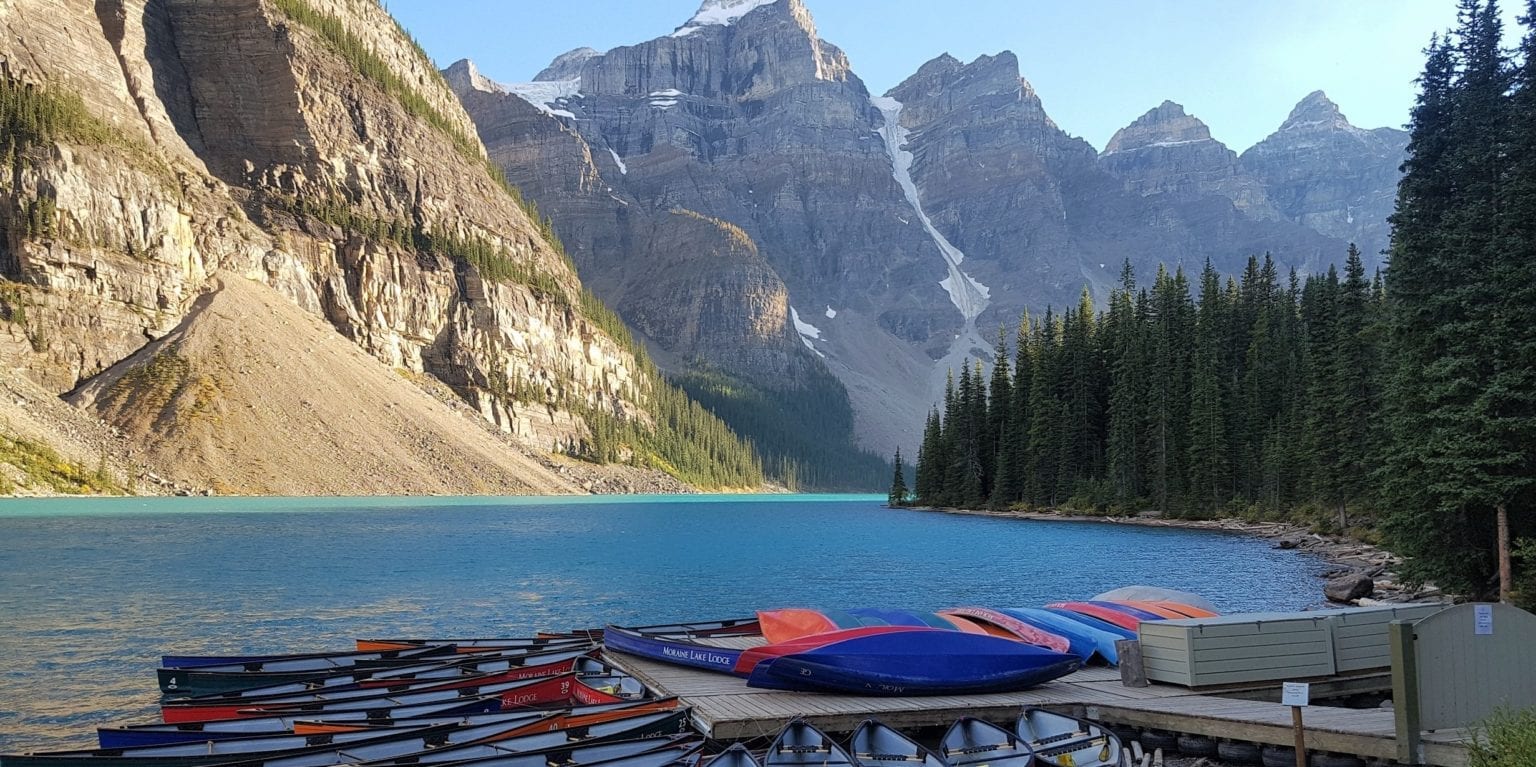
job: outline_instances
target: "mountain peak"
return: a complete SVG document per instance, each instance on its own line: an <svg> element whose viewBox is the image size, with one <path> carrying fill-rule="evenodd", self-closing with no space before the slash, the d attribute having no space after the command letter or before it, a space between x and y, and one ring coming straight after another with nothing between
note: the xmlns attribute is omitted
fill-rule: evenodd
<svg viewBox="0 0 1536 767"><path fill-rule="evenodd" d="M475 64L470 59L466 58L457 61L442 71L443 76L450 86L457 91L478 91L494 93L502 93L508 91L502 85L482 75Z"/></svg>
<svg viewBox="0 0 1536 767"><path fill-rule="evenodd" d="M1283 132L1290 130L1354 128L1341 112L1337 104L1330 100L1322 90L1316 90L1304 97L1293 109L1279 130Z"/></svg>
<svg viewBox="0 0 1536 767"><path fill-rule="evenodd" d="M1133 150L1156 146L1172 146L1212 140L1209 128L1197 118L1187 113L1182 105L1166 99L1160 105L1145 113L1129 125L1116 132L1105 148L1104 154Z"/></svg>
<svg viewBox="0 0 1536 767"><path fill-rule="evenodd" d="M761 7L773 5L784 0L704 0L692 17L673 33L672 37L685 37L704 27L713 26L729 26L745 15ZM799 4L799 0L788 0L791 6Z"/></svg>
<svg viewBox="0 0 1536 767"><path fill-rule="evenodd" d="M565 80L580 76L582 66L588 61L603 54L601 52L589 47L579 47L555 57L548 66L534 77L533 81L550 81Z"/></svg>

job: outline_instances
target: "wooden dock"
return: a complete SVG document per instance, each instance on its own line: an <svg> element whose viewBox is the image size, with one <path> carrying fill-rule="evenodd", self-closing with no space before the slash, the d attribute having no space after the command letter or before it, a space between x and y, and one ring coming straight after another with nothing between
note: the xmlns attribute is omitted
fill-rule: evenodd
<svg viewBox="0 0 1536 767"><path fill-rule="evenodd" d="M1290 708L1275 702L1223 697L1165 684L1135 689L1122 685L1118 670L1093 666L1051 683L1020 692L978 695L915 697L867 697L751 689L739 678L611 652L607 660L639 679L658 694L677 696L692 709L693 724L705 735L716 740L740 740L772 736L789 720L799 718L830 732L849 732L865 719L876 718L898 729L947 726L960 716L972 716L1008 723L1027 705L1051 708L1119 725L1286 746L1294 743ZM1308 749L1390 760L1397 756L1393 714L1390 710L1312 706L1305 710ZM1465 767L1468 758L1464 732L1424 734L1426 763L1443 767ZM1313 683L1314 696L1320 696L1330 683L1323 679ZM1358 681L1345 679L1344 689Z"/></svg>

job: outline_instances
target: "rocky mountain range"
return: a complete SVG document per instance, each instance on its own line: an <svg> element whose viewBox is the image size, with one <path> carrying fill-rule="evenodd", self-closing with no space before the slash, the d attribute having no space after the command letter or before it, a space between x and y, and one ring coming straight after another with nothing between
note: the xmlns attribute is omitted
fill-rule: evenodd
<svg viewBox="0 0 1536 767"><path fill-rule="evenodd" d="M1102 152L1058 127L1008 51L966 63L941 54L883 96L871 95L839 48L820 38L804 0L705 0L694 16L668 35L603 52L581 47L559 57L528 83L499 83L462 60L444 71L495 161L549 216L588 284L623 315L676 375L708 368L763 388L791 390L829 370L849 393L857 442L884 455L898 445L910 453L925 413L940 395L947 372L971 359L989 359L997 328L1016 324L1022 311L1074 303L1085 286L1101 301L1126 260L1148 277L1160 263L1197 270L1206 260L1233 274L1254 254L1271 253L1282 266L1314 271L1340 259L1351 240L1373 259L1383 249L1406 133L1354 128L1322 93L1308 95L1274 134L1240 155L1213 138L1206 124L1167 101L1118 132Z"/></svg>

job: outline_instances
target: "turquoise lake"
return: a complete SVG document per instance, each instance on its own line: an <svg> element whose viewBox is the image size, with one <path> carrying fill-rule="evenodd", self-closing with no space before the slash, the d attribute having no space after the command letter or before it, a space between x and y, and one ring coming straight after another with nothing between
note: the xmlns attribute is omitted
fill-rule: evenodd
<svg viewBox="0 0 1536 767"><path fill-rule="evenodd" d="M1061 521L1027 521L886 509L875 496L656 496L575 498L2 500L0 509L0 751L93 747L95 725L151 721L157 714L153 670L161 653L216 654L342 650L361 636L506 636L611 623L642 624L745 616L760 608L885 606L930 609L956 605L1025 606L1086 597L1127 584L1161 585L1205 594L1225 611L1296 609L1319 603L1321 562L1257 539L1219 533Z"/></svg>

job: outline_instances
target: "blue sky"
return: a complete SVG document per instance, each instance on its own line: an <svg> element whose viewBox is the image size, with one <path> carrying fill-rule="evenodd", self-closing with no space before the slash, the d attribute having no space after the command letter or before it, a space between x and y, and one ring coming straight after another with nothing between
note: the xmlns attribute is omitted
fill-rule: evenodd
<svg viewBox="0 0 1536 767"><path fill-rule="evenodd" d="M1240 152L1277 128L1297 101L1313 90L1324 89L1353 123L1361 127L1400 126L1406 122L1428 36L1455 23L1455 0L887 0L806 0L823 38L842 47L871 91L880 94L944 51L968 62L978 55L1012 49L1057 125L1102 149L1113 132L1168 98L1210 124L1214 136ZM419 40L440 65L471 57L486 75L502 81L527 80L558 54L581 45L604 50L667 34L694 14L700 0L386 0L388 8ZM1520 36L1515 20L1521 2L1504 1L1509 45Z"/></svg>

